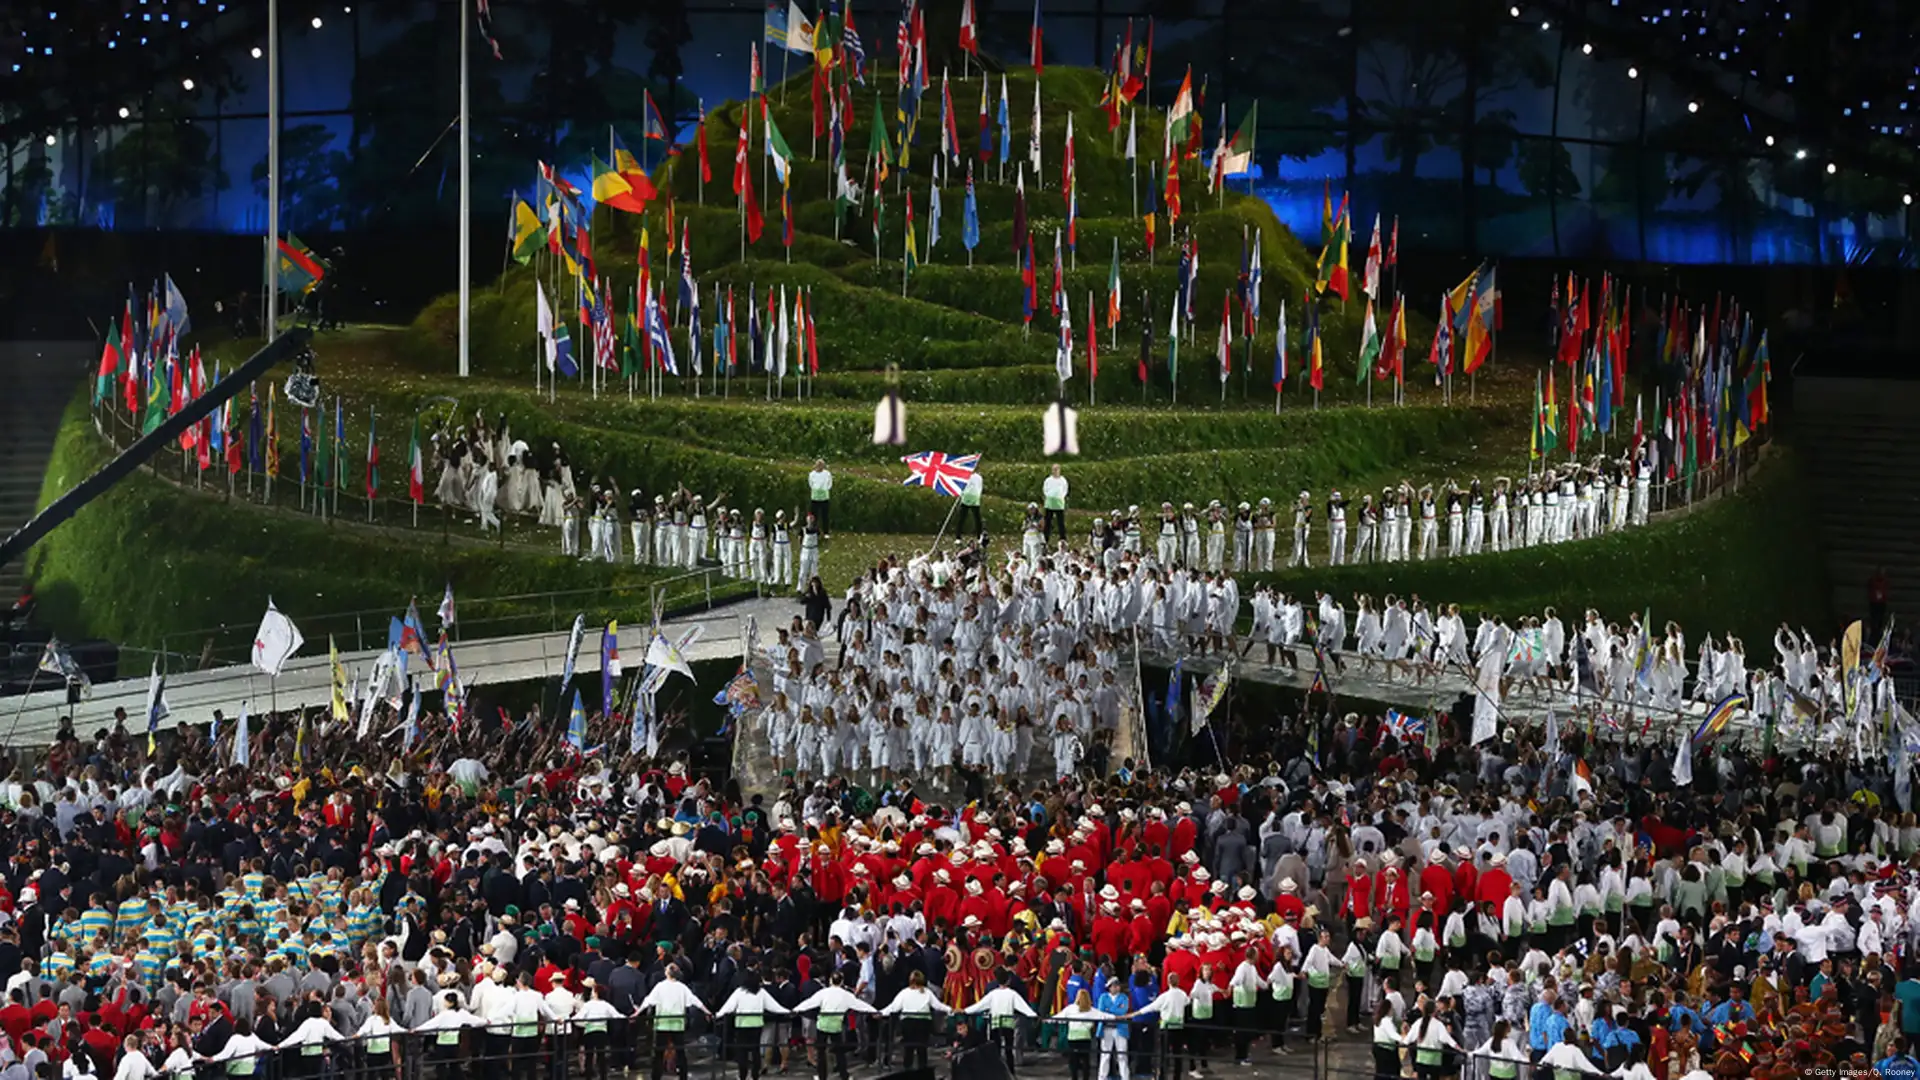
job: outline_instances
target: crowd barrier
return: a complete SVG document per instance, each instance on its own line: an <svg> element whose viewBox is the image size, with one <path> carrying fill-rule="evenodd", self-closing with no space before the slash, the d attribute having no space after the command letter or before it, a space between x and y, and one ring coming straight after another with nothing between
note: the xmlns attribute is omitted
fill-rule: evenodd
<svg viewBox="0 0 1920 1080"><path fill-rule="evenodd" d="M649 1017L595 1024L578 1020L542 1023L533 1034L508 1026L456 1028L345 1038L198 1063L195 1074L201 1080L546 1080L600 1080L620 1074L686 1076L691 1080L723 1080L746 1075L840 1077L843 1052L848 1074L870 1077L922 1066L947 1074L954 1062L976 1047L1001 1055L1015 1073L1027 1070L1101 1073L1101 1056L1107 1056L1107 1075L1175 1080L1204 1063L1215 1074L1234 1069L1236 1029L1228 1023L1190 1021L1176 1029L1136 1020L1121 1048L1105 1047L1096 1032L1082 1062L1069 1051L1067 1021L1023 1018L1004 1035L982 1014L937 1016L927 1037L917 1036L901 1018L851 1014L838 1037L816 1032L812 1016L766 1016L766 1026L754 1028L692 1014L683 1032L659 1032ZM1297 1029L1286 1033L1287 1055L1273 1052L1268 1031L1257 1032L1250 1056L1263 1067L1279 1067L1291 1075L1328 1080L1355 1080L1374 1075L1353 1065L1368 1050L1356 1044L1343 1051L1312 1041ZM959 1031L964 1018L971 1033Z"/></svg>

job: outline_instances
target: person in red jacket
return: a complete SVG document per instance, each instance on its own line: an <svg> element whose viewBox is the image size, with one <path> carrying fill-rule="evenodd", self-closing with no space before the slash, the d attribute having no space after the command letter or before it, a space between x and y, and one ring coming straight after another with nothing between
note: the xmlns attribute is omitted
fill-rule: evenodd
<svg viewBox="0 0 1920 1080"><path fill-rule="evenodd" d="M976 919L983 928L991 928L998 919L998 914L986 896L984 888L977 879L968 878L965 884L966 896L959 902L958 915L963 925L969 916Z"/></svg>
<svg viewBox="0 0 1920 1080"><path fill-rule="evenodd" d="M1293 878L1286 878L1279 883L1279 894L1274 901L1274 912L1283 920L1297 926L1300 920L1304 918L1305 906L1298 894L1298 884Z"/></svg>
<svg viewBox="0 0 1920 1080"><path fill-rule="evenodd" d="M951 871L943 866L933 870L931 887L926 890L924 913L930 927L950 927L958 924L959 893L951 886Z"/></svg>
<svg viewBox="0 0 1920 1080"><path fill-rule="evenodd" d="M1419 882L1421 894L1431 894L1433 898L1432 906L1442 922L1451 910L1454 880L1446 865L1446 855L1444 849L1436 852L1433 860L1421 871Z"/></svg>
<svg viewBox="0 0 1920 1080"><path fill-rule="evenodd" d="M1130 956L1146 956L1159 935L1158 930L1149 914L1146 902L1138 898L1133 898L1129 905L1131 913L1126 940L1126 951Z"/></svg>
<svg viewBox="0 0 1920 1080"><path fill-rule="evenodd" d="M1503 910L1505 902L1511 894L1513 881L1509 873L1504 869L1505 856L1497 851L1489 856L1487 868L1477 875L1475 898L1478 902L1492 904L1496 912Z"/></svg>
<svg viewBox="0 0 1920 1080"><path fill-rule="evenodd" d="M1198 829L1198 822L1192 815L1192 806L1184 801L1176 805L1177 818L1172 826L1170 839L1165 853L1171 858L1177 859L1194 850Z"/></svg>
<svg viewBox="0 0 1920 1080"><path fill-rule="evenodd" d="M1478 880L1479 872L1473 861L1470 850L1463 850L1457 854L1457 864L1454 871L1454 883L1453 894L1462 904L1471 906L1478 901Z"/></svg>
<svg viewBox="0 0 1920 1080"><path fill-rule="evenodd" d="M1171 837L1171 830L1166 821L1165 812L1156 806L1148 809L1148 819L1141 829L1141 840L1148 850L1155 853L1165 850Z"/></svg>
<svg viewBox="0 0 1920 1080"><path fill-rule="evenodd" d="M1097 957L1116 962L1121 955L1126 943L1128 924L1119 917L1118 892L1109 886L1102 890L1102 901L1099 914L1093 921L1090 940Z"/></svg>
<svg viewBox="0 0 1920 1080"><path fill-rule="evenodd" d="M1373 907L1374 887L1373 875L1367 872L1367 862L1362 859L1355 859L1347 877L1346 891L1338 912L1346 921L1350 932L1361 919L1371 919Z"/></svg>
<svg viewBox="0 0 1920 1080"><path fill-rule="evenodd" d="M1408 915L1411 905L1411 897L1404 873L1390 852L1387 858L1392 860L1385 865L1378 876L1375 899L1376 908L1381 918L1399 917L1404 920Z"/></svg>

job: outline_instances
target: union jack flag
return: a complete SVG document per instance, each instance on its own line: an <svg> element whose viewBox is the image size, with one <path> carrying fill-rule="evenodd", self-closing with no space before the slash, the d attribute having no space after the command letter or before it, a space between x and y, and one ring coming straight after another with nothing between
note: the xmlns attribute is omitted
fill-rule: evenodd
<svg viewBox="0 0 1920 1080"><path fill-rule="evenodd" d="M1402 713L1396 710L1388 710L1385 716L1384 730L1393 733L1400 742L1424 741L1427 727L1427 719Z"/></svg>
<svg viewBox="0 0 1920 1080"><path fill-rule="evenodd" d="M903 485L929 487L939 494L957 498L978 468L980 454L952 455L934 451L926 451L901 458L911 471L909 477L902 481Z"/></svg>

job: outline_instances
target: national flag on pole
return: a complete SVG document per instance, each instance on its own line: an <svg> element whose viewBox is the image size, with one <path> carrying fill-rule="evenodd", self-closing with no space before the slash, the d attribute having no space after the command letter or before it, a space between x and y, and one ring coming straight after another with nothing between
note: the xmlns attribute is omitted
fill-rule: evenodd
<svg viewBox="0 0 1920 1080"><path fill-rule="evenodd" d="M1151 315L1151 296L1147 295L1143 297L1143 309L1147 314L1142 321L1142 330L1141 347L1135 376L1143 387L1149 380L1149 369L1154 346L1153 335L1154 320Z"/></svg>
<svg viewBox="0 0 1920 1080"><path fill-rule="evenodd" d="M1035 0L1034 12L1030 37L1030 61L1037 79L1044 72L1043 45L1043 31L1040 0Z"/></svg>
<svg viewBox="0 0 1920 1080"><path fill-rule="evenodd" d="M974 0L963 0L959 25L959 46L963 51L978 57L979 45Z"/></svg>
<svg viewBox="0 0 1920 1080"><path fill-rule="evenodd" d="M643 137L666 142L671 141L668 127L660 111L651 96L650 89L643 89Z"/></svg>
<svg viewBox="0 0 1920 1080"><path fill-rule="evenodd" d="M416 413L411 430L409 448L409 497L417 505L424 501L424 465L419 435L419 419Z"/></svg>
<svg viewBox="0 0 1920 1080"><path fill-rule="evenodd" d="M1405 372L1404 368L1407 340L1405 300L1403 294L1397 294L1390 319L1387 346L1391 353L1391 373L1396 385L1404 385Z"/></svg>
<svg viewBox="0 0 1920 1080"><path fill-rule="evenodd" d="M775 178L784 185L788 180L793 153L770 114L765 119L765 139L766 151L772 162Z"/></svg>
<svg viewBox="0 0 1920 1080"><path fill-rule="evenodd" d="M963 246L971 253L979 243L979 224L972 163L968 163L963 213Z"/></svg>
<svg viewBox="0 0 1920 1080"><path fill-rule="evenodd" d="M1066 206L1068 247L1077 249L1077 197L1075 167L1075 152L1073 128L1073 114L1069 110L1066 131L1065 148L1063 158L1063 194Z"/></svg>
<svg viewBox="0 0 1920 1080"><path fill-rule="evenodd" d="M1176 295L1170 317L1169 330L1169 348L1168 363L1169 381L1177 390L1178 351L1180 332L1181 309L1179 299Z"/></svg>
<svg viewBox="0 0 1920 1080"><path fill-rule="evenodd" d="M120 320L110 320L108 334L98 368L93 403L96 407L106 398L110 391L114 376L122 364L121 325Z"/></svg>
<svg viewBox="0 0 1920 1080"><path fill-rule="evenodd" d="M1188 139L1190 129L1194 123L1194 105L1190 66L1167 116L1166 131L1170 145L1181 145ZM1169 206L1173 205L1170 197Z"/></svg>
<svg viewBox="0 0 1920 1080"><path fill-rule="evenodd" d="M147 750L150 757L155 754L159 721L171 715L165 696L166 677L159 669L157 656L151 664L146 700L146 708Z"/></svg>
<svg viewBox="0 0 1920 1080"><path fill-rule="evenodd" d="M1233 293L1229 290L1223 294L1223 303L1222 320L1218 337L1218 354L1217 358L1220 382L1226 383L1231 371L1231 322Z"/></svg>
<svg viewBox="0 0 1920 1080"><path fill-rule="evenodd" d="M1272 384L1276 394L1281 393L1288 373L1286 305L1284 297L1282 298L1276 333L1276 349L1272 377Z"/></svg>
<svg viewBox="0 0 1920 1080"><path fill-rule="evenodd" d="M1121 317L1122 297L1122 282L1118 257L1118 241L1116 236L1113 243L1113 251L1107 293L1107 326L1110 331L1116 328Z"/></svg>
<svg viewBox="0 0 1920 1080"><path fill-rule="evenodd" d="M1058 379L1063 383L1072 376L1071 368L1073 344L1070 320L1070 306L1064 301L1058 305L1059 331L1056 352L1056 371Z"/></svg>
<svg viewBox="0 0 1920 1080"><path fill-rule="evenodd" d="M927 249L929 256L937 245L942 207L939 184L936 178L930 181L928 217L928 234Z"/></svg>
<svg viewBox="0 0 1920 1080"><path fill-rule="evenodd" d="M1305 302L1309 313L1308 343L1309 363L1309 383L1315 391L1322 389L1324 380L1322 347L1318 323L1317 308L1309 296Z"/></svg>
<svg viewBox="0 0 1920 1080"><path fill-rule="evenodd" d="M914 221L914 206L911 188L906 193L905 228L903 259L905 271L909 276L918 267L919 258Z"/></svg>
<svg viewBox="0 0 1920 1080"><path fill-rule="evenodd" d="M622 172L616 167L604 164L595 155L590 153L590 162L593 175L592 192L595 202L623 212L638 214L645 212L648 203L656 194L650 178L637 168L630 172ZM618 147L616 135L616 156L624 154L631 159L631 154Z"/></svg>
<svg viewBox="0 0 1920 1080"><path fill-rule="evenodd" d="M978 468L980 454L956 455L933 451L923 451L900 459L909 469L909 476L901 482L905 486L920 486L929 488L939 494L957 498Z"/></svg>
<svg viewBox="0 0 1920 1080"><path fill-rule="evenodd" d="M377 497L379 485L379 454L376 433L377 412L370 407L365 479L366 483L365 494L370 501Z"/></svg>
<svg viewBox="0 0 1920 1080"><path fill-rule="evenodd" d="M1319 293L1332 292L1345 301L1348 297L1348 260L1347 251L1350 232L1350 222L1347 196L1343 195L1339 213L1334 217L1327 241L1323 247L1316 270L1316 286Z"/></svg>
<svg viewBox="0 0 1920 1080"><path fill-rule="evenodd" d="M1257 125L1258 102L1256 100L1229 139L1224 134L1224 108L1223 104L1222 142L1215 164L1215 172L1222 182L1228 177L1248 173L1252 166L1252 153Z"/></svg>
<svg viewBox="0 0 1920 1080"><path fill-rule="evenodd" d="M1382 348L1381 338L1375 323L1373 300L1370 296L1367 301L1363 321L1362 336L1357 364L1356 382L1362 384L1366 382L1369 372L1374 371L1379 362ZM1376 378L1384 378L1384 375L1375 371Z"/></svg>
<svg viewBox="0 0 1920 1080"><path fill-rule="evenodd" d="M1434 366L1436 385L1443 376L1451 373L1452 347L1452 330L1454 312L1451 293L1443 293L1442 315L1438 321L1430 352L1430 363Z"/></svg>
<svg viewBox="0 0 1920 1080"><path fill-rule="evenodd" d="M1009 115L1007 76L1003 73L1000 88L1000 92L996 123L999 133L999 162L1002 167L1010 160L1011 134Z"/></svg>
<svg viewBox="0 0 1920 1080"><path fill-rule="evenodd" d="M1495 319L1497 291L1495 267L1489 266L1484 274L1479 275L1468 320L1462 368L1471 375L1490 356Z"/></svg>
<svg viewBox="0 0 1920 1080"><path fill-rule="evenodd" d="M1383 259L1381 246L1380 227L1380 218L1377 212L1366 258L1362 291L1371 299L1377 299L1379 295L1379 277Z"/></svg>

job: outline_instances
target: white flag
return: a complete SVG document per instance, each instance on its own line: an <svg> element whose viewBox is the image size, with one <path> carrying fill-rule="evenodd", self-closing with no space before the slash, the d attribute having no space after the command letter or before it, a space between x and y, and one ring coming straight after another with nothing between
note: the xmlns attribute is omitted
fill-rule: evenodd
<svg viewBox="0 0 1920 1080"><path fill-rule="evenodd" d="M554 336L554 316L541 284L536 279L537 311L537 333L542 348L547 370L552 373L555 369L557 348Z"/></svg>
<svg viewBox="0 0 1920 1080"><path fill-rule="evenodd" d="M1061 454L1076 455L1080 453L1077 438L1077 410L1057 401L1048 407L1043 419L1043 449L1046 456L1053 456Z"/></svg>
<svg viewBox="0 0 1920 1080"><path fill-rule="evenodd" d="M1137 145L1136 147L1137 110L1129 111L1129 131L1126 144L1125 153L1125 159L1132 162L1136 159Z"/></svg>
<svg viewBox="0 0 1920 1080"><path fill-rule="evenodd" d="M453 592L450 582L446 585L445 593L437 612L439 620L443 626L451 626L455 624L456 620L455 604Z"/></svg>
<svg viewBox="0 0 1920 1080"><path fill-rule="evenodd" d="M252 648L251 659L254 666L271 677L281 673L287 660L304 644L304 638L289 618L277 610L270 600L257 632Z"/></svg>
<svg viewBox="0 0 1920 1080"><path fill-rule="evenodd" d="M663 683L667 673L680 673L690 680L695 678L684 657L684 650L697 640L702 627L697 626L675 642L670 642L662 635L656 634L649 645L645 663L656 669L658 677L657 681Z"/></svg>
<svg viewBox="0 0 1920 1080"><path fill-rule="evenodd" d="M244 768L250 765L250 733L248 703L243 700L240 716L233 734L233 741L231 761L233 765Z"/></svg>
<svg viewBox="0 0 1920 1080"><path fill-rule="evenodd" d="M1036 78L1030 140L1029 161L1036 175L1037 184L1041 178L1042 158L1041 128L1042 124L1041 97L1041 80Z"/></svg>
<svg viewBox="0 0 1920 1080"><path fill-rule="evenodd" d="M790 343L789 314L785 285L782 284L780 294L779 316L777 326L774 371L776 379L784 378L787 371L788 351Z"/></svg>
<svg viewBox="0 0 1920 1080"><path fill-rule="evenodd" d="M1484 652L1476 670L1475 687L1475 710L1470 745L1476 745L1495 737L1501 700L1500 679L1504 650L1490 648Z"/></svg>
<svg viewBox="0 0 1920 1080"><path fill-rule="evenodd" d="M165 697L165 679L159 671L156 657L152 663L146 699L146 709L147 725L149 733L154 731L159 721L171 715Z"/></svg>
<svg viewBox="0 0 1920 1080"><path fill-rule="evenodd" d="M1682 724L1679 730L1679 745L1672 771L1673 782L1677 787L1690 786L1693 778L1691 750L1692 740L1691 735Z"/></svg>

